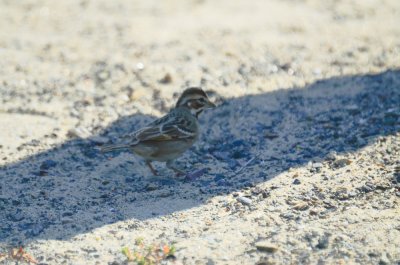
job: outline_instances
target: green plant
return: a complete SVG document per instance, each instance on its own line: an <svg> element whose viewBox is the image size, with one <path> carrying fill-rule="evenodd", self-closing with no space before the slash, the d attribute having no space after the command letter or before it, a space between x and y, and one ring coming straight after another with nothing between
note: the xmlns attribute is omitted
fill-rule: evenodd
<svg viewBox="0 0 400 265"><path fill-rule="evenodd" d="M173 258L176 250L175 246L163 243L146 245L143 238L137 238L135 241L135 248L132 250L127 247L123 247L121 251L123 255L127 258L128 262L134 262L138 265L156 265L161 263L161 261L169 258Z"/></svg>

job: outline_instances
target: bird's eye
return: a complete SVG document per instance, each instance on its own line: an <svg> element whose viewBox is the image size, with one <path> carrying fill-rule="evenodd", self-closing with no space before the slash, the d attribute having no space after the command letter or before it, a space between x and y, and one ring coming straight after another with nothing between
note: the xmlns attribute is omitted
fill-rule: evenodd
<svg viewBox="0 0 400 265"><path fill-rule="evenodd" d="M198 98L199 102L204 103L205 101L205 99L204 98L200 98L199 100Z"/></svg>

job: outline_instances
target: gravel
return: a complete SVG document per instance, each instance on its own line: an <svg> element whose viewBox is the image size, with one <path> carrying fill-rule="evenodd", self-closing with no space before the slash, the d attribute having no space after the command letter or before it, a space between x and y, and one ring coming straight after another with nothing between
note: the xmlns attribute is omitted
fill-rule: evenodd
<svg viewBox="0 0 400 265"><path fill-rule="evenodd" d="M140 237L148 244L169 243L176 247L175 264L394 264L400 263L400 209L399 205L400 191L400 80L399 1L391 0L381 3L358 1L242 1L135 2L128 1L42 1L19 4L4 0L0 5L0 25L8 25L0 31L0 250L0 255L20 245L42 264L124 264L121 247L135 248L135 240ZM125 151L102 154L99 146L118 141L126 141L131 133L172 108L183 87L201 85L219 107L201 114L200 121L202 131L198 143L176 162L189 173L184 177L177 177L161 164L154 164L162 176L153 177L141 159Z"/></svg>

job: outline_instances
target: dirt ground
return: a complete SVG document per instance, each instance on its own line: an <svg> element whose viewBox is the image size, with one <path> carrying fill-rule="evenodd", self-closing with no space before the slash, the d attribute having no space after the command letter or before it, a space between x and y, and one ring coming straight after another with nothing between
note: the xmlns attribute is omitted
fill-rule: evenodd
<svg viewBox="0 0 400 265"><path fill-rule="evenodd" d="M40 264L127 264L127 257L121 252L125 246L134 251L140 248L139 239L146 245L168 244L176 249L173 257L163 260L162 264L400 264L400 1L396 0L312 0L228 1L192 0L138 1L118 0L20 1L0 0L0 264L22 264L8 252L20 246ZM198 143L177 161L189 172L199 170L204 173L192 180L178 178L161 164L155 164L162 176L154 177L140 158L127 152L100 153L99 146L114 142L167 112L174 104L181 91L188 86L201 86L219 106L200 116L202 133Z"/></svg>

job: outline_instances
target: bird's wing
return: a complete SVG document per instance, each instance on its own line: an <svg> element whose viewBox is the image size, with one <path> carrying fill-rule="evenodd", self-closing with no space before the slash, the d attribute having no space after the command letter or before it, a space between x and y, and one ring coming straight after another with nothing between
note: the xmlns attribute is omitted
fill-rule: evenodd
<svg viewBox="0 0 400 265"><path fill-rule="evenodd" d="M164 117L153 122L136 133L135 136L138 142L143 141L164 141L195 138L196 134L196 131L192 120L183 118L183 116L170 114Z"/></svg>

